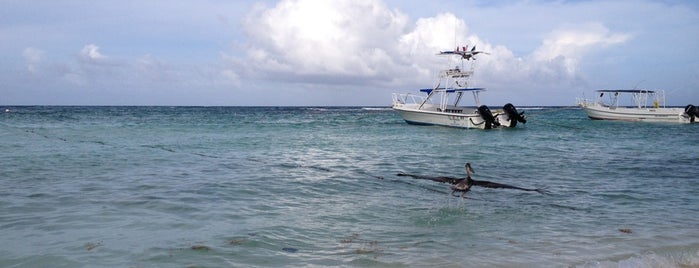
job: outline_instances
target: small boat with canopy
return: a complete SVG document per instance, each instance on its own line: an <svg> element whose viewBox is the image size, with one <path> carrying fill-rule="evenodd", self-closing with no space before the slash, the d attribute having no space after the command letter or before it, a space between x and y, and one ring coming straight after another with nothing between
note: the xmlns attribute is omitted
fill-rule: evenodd
<svg viewBox="0 0 699 268"><path fill-rule="evenodd" d="M596 120L614 120L631 121L654 122L687 123L695 123L695 118L699 116L699 109L693 105L689 104L684 108L674 107L666 107L665 102L665 92L661 90L632 89L630 90L596 90L597 98L593 100L582 98L578 98L576 102L587 114L589 118ZM647 104L652 99L652 105Z"/></svg>

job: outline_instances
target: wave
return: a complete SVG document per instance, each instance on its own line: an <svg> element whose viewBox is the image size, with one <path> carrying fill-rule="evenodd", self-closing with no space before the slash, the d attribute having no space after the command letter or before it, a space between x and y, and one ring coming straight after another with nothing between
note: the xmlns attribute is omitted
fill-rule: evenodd
<svg viewBox="0 0 699 268"><path fill-rule="evenodd" d="M358 106L329 106L327 107L302 107L301 109L309 111L320 112L325 112L330 111L334 112L343 111L389 111L393 109L389 107L370 106L366 107Z"/></svg>
<svg viewBox="0 0 699 268"><path fill-rule="evenodd" d="M699 249L695 244L694 246L684 247L676 247L658 250L657 252L653 251L649 251L642 254L616 260L605 260L590 262L588 262L577 267L699 267Z"/></svg>
<svg viewBox="0 0 699 268"><path fill-rule="evenodd" d="M360 109L368 111L390 111L393 109L389 107L363 107Z"/></svg>

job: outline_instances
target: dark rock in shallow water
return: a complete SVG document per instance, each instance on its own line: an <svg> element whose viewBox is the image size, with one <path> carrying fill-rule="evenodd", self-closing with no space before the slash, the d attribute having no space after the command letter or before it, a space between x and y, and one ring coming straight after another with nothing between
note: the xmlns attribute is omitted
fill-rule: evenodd
<svg viewBox="0 0 699 268"><path fill-rule="evenodd" d="M194 245L190 247L193 250L206 251L211 250L211 248L207 246L203 245Z"/></svg>

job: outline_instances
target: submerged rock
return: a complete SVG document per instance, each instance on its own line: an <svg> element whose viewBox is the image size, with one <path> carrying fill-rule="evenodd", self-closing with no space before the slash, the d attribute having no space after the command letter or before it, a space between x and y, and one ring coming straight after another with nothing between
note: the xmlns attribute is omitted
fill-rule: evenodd
<svg viewBox="0 0 699 268"><path fill-rule="evenodd" d="M203 250L207 251L212 249L211 248L205 245L194 245L190 247L192 250L196 250L200 251Z"/></svg>
<svg viewBox="0 0 699 268"><path fill-rule="evenodd" d="M291 253L295 253L298 252L298 249L289 247L286 247L282 248L283 251Z"/></svg>

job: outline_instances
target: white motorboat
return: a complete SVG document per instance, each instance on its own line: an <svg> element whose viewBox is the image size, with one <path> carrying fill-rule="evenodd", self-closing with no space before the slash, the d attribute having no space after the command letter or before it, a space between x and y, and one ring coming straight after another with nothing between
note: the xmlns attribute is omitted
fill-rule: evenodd
<svg viewBox="0 0 699 268"><path fill-rule="evenodd" d="M582 98L578 98L576 102L587 114L589 118L596 120L618 120L629 121L662 122L691 123L695 122L695 118L699 116L699 108L692 105L688 105L684 108L674 108L665 106L665 92L661 90L656 90L635 89L631 90L597 90L597 96L595 100ZM652 105L648 105L648 100L652 100Z"/></svg>
<svg viewBox="0 0 699 268"><path fill-rule="evenodd" d="M437 86L433 87L419 90L427 95L419 95L407 93L392 93L392 108L399 113L408 124L429 125L436 125L463 128L473 128L488 129L496 127L515 127L518 122L526 123L526 117L521 113L517 112L515 106L509 103L504 106L502 110L491 111L488 106L480 104L479 93L486 89L469 87L469 79L473 74L473 65L469 71L463 70L464 61L475 60L474 56L484 52L476 51L475 46L470 50L463 46L463 50L443 51L436 55L456 56L460 58L461 67L457 66L452 69L440 71ZM474 101L474 106L459 106L465 94L472 94Z"/></svg>

